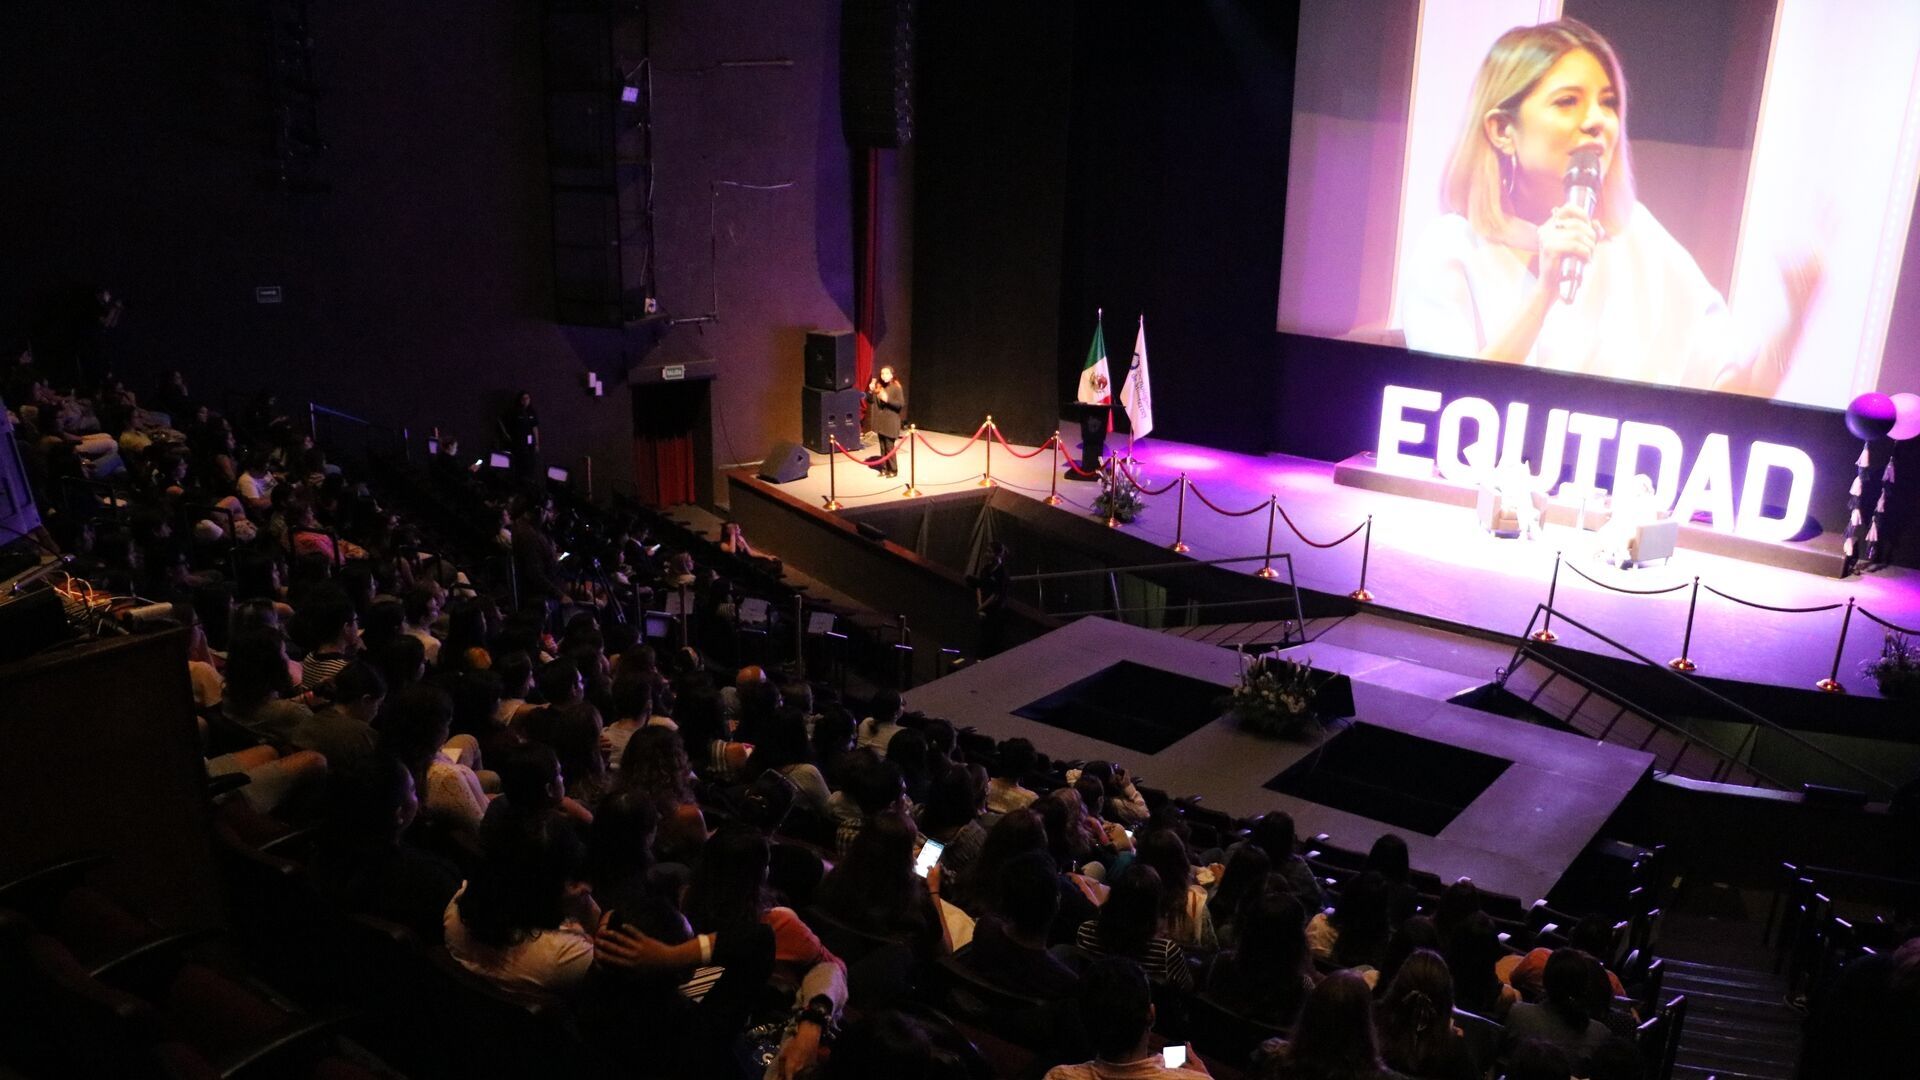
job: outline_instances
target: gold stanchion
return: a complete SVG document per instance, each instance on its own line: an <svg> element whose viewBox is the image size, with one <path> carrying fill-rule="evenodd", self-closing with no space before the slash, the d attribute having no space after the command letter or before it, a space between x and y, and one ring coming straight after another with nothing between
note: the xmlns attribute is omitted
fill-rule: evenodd
<svg viewBox="0 0 1920 1080"><path fill-rule="evenodd" d="M983 425L984 439L986 445L985 454L985 470L982 477L976 486L985 487L996 486L991 474L991 453L995 429L992 415L988 414Z"/></svg>
<svg viewBox="0 0 1920 1080"><path fill-rule="evenodd" d="M1110 529L1116 529L1120 527L1116 514L1118 492L1117 481L1117 458L1109 457L1107 467L1106 497L1109 504L1106 526Z"/></svg>
<svg viewBox="0 0 1920 1080"><path fill-rule="evenodd" d="M1697 664L1690 657L1690 648L1691 634L1694 624L1699 588L1699 578L1696 574L1693 580L1688 616L1683 636L1683 644L1680 656L1669 661L1669 666L1674 670L1685 673L1697 670Z"/></svg>
<svg viewBox="0 0 1920 1080"><path fill-rule="evenodd" d="M923 494L917 487L917 425L908 426L909 454L909 483L902 497L911 498L919 497Z"/></svg>
<svg viewBox="0 0 1920 1080"><path fill-rule="evenodd" d="M841 449L836 435L829 435L829 491L824 508L831 511L841 509L842 505L837 499L837 458Z"/></svg>
<svg viewBox="0 0 1920 1080"><path fill-rule="evenodd" d="M1545 606L1545 619L1541 629L1530 635L1531 640L1541 643L1552 643L1558 640L1558 635L1551 630L1551 624L1557 587L1558 573L1563 556L1561 552L1556 552L1556 558L1550 583L1549 597Z"/></svg>
<svg viewBox="0 0 1920 1080"><path fill-rule="evenodd" d="M1271 562L1275 520L1277 515L1277 495L1270 495L1269 502L1269 524L1267 532L1266 546L1264 550L1265 560L1262 567L1256 572L1256 576L1268 580L1276 579L1280 574L1272 567Z"/></svg>
<svg viewBox="0 0 1920 1080"><path fill-rule="evenodd" d="M1366 587L1370 553L1372 515L1368 514L1366 521L1366 526L1363 538L1363 554L1359 586L1348 594L1350 599L1363 603L1372 602L1375 597Z"/></svg>
<svg viewBox="0 0 1920 1080"><path fill-rule="evenodd" d="M1063 500L1057 493L1057 483L1061 472L1060 461L1061 437L1057 429L1053 434L1051 439L1052 455L1052 464L1049 493L1044 501L1048 506L1059 506Z"/></svg>
<svg viewBox="0 0 1920 1080"><path fill-rule="evenodd" d="M1845 693L1845 687L1838 681L1837 676L1856 600L1850 596L1843 619L1843 623L1838 643L1837 643L1829 676L1816 684L1817 689L1830 693Z"/></svg>
<svg viewBox="0 0 1920 1080"><path fill-rule="evenodd" d="M1179 493L1177 505L1176 528L1176 535L1170 550L1176 553L1184 554L1190 552L1190 546L1184 542L1184 510L1189 482L1187 475L1183 471L1179 477Z"/></svg>

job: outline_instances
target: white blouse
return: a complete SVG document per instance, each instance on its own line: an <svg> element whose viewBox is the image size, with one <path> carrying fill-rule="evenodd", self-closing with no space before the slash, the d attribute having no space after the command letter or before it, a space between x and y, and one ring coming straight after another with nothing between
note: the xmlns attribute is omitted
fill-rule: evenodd
<svg viewBox="0 0 1920 1080"><path fill-rule="evenodd" d="M1596 249L1574 304L1553 303L1525 364L1551 370L1697 388L1711 388L1721 371L1756 355L1761 338L1736 326L1726 302L1688 253L1643 205L1638 205L1626 231L1605 238ZM1538 286L1529 265L1533 252L1479 235L1465 218L1456 214L1436 219L1413 252L1401 313L1409 349L1474 358L1517 319Z"/></svg>

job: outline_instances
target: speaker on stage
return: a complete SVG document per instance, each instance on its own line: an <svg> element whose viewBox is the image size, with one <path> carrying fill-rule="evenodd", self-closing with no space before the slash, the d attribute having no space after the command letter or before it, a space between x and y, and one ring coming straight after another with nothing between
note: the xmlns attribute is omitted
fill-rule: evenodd
<svg viewBox="0 0 1920 1080"><path fill-rule="evenodd" d="M786 483L804 478L809 474L810 458L806 448L797 443L781 441L773 444L765 455L757 474L760 479L775 483Z"/></svg>
<svg viewBox="0 0 1920 1080"><path fill-rule="evenodd" d="M842 449L857 450L861 445L859 424L863 395L861 391L850 389L825 390L810 386L802 389L802 442L809 449L822 454L831 452L830 436Z"/></svg>
<svg viewBox="0 0 1920 1080"><path fill-rule="evenodd" d="M845 390L853 387L856 360L855 337L852 331L814 331L807 333L804 348L804 382L807 387L825 390Z"/></svg>

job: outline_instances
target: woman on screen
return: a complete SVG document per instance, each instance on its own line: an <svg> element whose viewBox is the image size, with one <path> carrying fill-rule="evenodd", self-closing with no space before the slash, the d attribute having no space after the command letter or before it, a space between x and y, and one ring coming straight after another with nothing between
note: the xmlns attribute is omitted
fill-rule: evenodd
<svg viewBox="0 0 1920 1080"><path fill-rule="evenodd" d="M1724 299L1683 247L1636 198L1627 133L1627 86L1618 59L1607 41L1585 24L1569 19L1509 30L1496 41L1475 78L1469 115L1443 179L1444 216L1434 223L1414 253L1402 308L1409 348L1654 383L1772 396L1785 374L1820 275L1820 263L1810 256L1783 267L1787 311L1779 326L1753 333L1737 325ZM1601 179L1592 213L1568 204L1567 173L1576 151L1598 152ZM1562 268L1568 258L1585 265L1572 302L1562 301Z"/></svg>

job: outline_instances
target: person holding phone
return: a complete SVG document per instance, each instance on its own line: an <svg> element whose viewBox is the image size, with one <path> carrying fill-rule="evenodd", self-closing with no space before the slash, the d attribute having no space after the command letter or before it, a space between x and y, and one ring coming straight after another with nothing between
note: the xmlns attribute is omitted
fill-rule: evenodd
<svg viewBox="0 0 1920 1080"><path fill-rule="evenodd" d="M1202 1061L1189 1045L1178 1044L1159 1050L1153 1049L1155 1012L1146 975L1137 963L1121 957L1107 957L1091 963L1082 978L1079 1006L1080 1020L1096 1057L1083 1063L1059 1065L1045 1073L1045 1080L1197 1080L1211 1075Z"/></svg>

